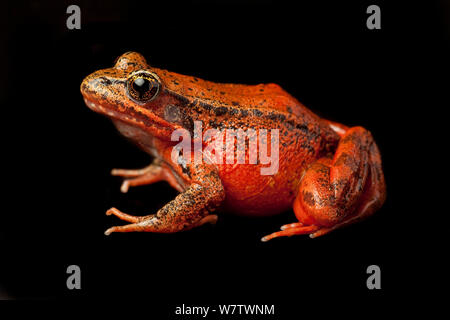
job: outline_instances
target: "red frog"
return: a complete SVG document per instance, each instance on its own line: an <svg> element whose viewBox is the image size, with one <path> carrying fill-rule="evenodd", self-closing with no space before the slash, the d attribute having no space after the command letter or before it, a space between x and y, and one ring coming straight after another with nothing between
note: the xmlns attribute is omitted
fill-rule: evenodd
<svg viewBox="0 0 450 320"><path fill-rule="evenodd" d="M217 221L217 215L211 213L218 209L249 216L266 216L280 213L292 207L298 221L281 226L281 230L261 238L264 242L277 237L308 234L312 237L323 235L335 229L369 216L381 207L386 198L385 185L379 150L370 132L361 127L349 127L320 118L276 84L243 85L239 84L220 84L151 67L140 53L128 52L118 58L114 67L94 72L82 81L81 91L87 106L94 111L108 116L122 134L155 158L152 164L142 169L134 170L114 169L111 174L125 178L120 191L127 192L129 187L149 184L164 180L181 193L155 213L145 216L134 216L112 208L106 212L130 223L110 228L104 233L140 231L160 233L173 233ZM209 129L278 130L278 170L273 174L262 174L260 169L267 166L259 162L255 164L218 163L213 161L189 161L190 154L172 152L179 141L172 141L172 133L178 129L186 130L195 138L194 123L202 123L202 133ZM235 148L236 140L226 141L226 147ZM208 146L208 140L204 139L201 146ZM273 144L268 147L275 151Z"/></svg>

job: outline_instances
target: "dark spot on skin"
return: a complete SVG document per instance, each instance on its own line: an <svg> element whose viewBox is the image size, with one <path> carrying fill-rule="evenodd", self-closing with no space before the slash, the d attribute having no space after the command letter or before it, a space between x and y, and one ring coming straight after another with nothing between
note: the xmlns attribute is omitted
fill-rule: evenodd
<svg viewBox="0 0 450 320"><path fill-rule="evenodd" d="M258 90L261 92L264 92L264 89L262 88Z"/></svg>
<svg viewBox="0 0 450 320"><path fill-rule="evenodd" d="M224 115L228 113L228 108L226 107L218 107L213 110L216 116L219 116Z"/></svg>
<svg viewBox="0 0 450 320"><path fill-rule="evenodd" d="M222 95L225 95L225 92L224 91L220 91L221 96Z"/></svg>
<svg viewBox="0 0 450 320"><path fill-rule="evenodd" d="M243 109L240 110L242 116L245 117L249 116L248 115L248 111Z"/></svg>
<svg viewBox="0 0 450 320"><path fill-rule="evenodd" d="M235 108L231 108L229 111L229 114L232 115L237 115L239 112L239 110Z"/></svg>
<svg viewBox="0 0 450 320"><path fill-rule="evenodd" d="M329 168L327 166L323 165L322 165L317 169L317 172L322 174L323 175L328 175L329 173ZM326 183L328 183L328 180L326 180Z"/></svg>
<svg viewBox="0 0 450 320"><path fill-rule="evenodd" d="M307 126L303 124L298 124L297 123L296 128L302 131L306 134L308 134L308 130L309 131Z"/></svg>
<svg viewBox="0 0 450 320"><path fill-rule="evenodd" d="M112 84L111 80L107 79L109 78L103 77L99 77L98 79L101 84L104 85L110 85Z"/></svg>
<svg viewBox="0 0 450 320"><path fill-rule="evenodd" d="M180 83L175 80L172 81L174 85L180 85L178 84Z"/></svg>
<svg viewBox="0 0 450 320"><path fill-rule="evenodd" d="M182 172L188 175L190 179L191 177L192 179L191 175L191 171L189 167L187 166L181 166L182 168Z"/></svg>
<svg viewBox="0 0 450 320"><path fill-rule="evenodd" d="M197 82L198 82L198 79L194 77L193 80Z"/></svg>
<svg viewBox="0 0 450 320"><path fill-rule="evenodd" d="M272 112L265 117L274 121L278 121L282 122L286 120L286 119L285 115L279 113L273 112Z"/></svg>
<svg viewBox="0 0 450 320"><path fill-rule="evenodd" d="M188 88L188 90L192 91L193 89L192 88Z"/></svg>
<svg viewBox="0 0 450 320"><path fill-rule="evenodd" d="M292 113L292 108L288 106L286 108L288 112L288 113Z"/></svg>
<svg viewBox="0 0 450 320"><path fill-rule="evenodd" d="M304 193L303 191L303 201L311 207L315 206L315 200L313 194L309 192L305 191Z"/></svg>
<svg viewBox="0 0 450 320"><path fill-rule="evenodd" d="M194 123L193 119L189 116L184 115L183 124L184 128L186 128L193 136L194 127Z"/></svg>
<svg viewBox="0 0 450 320"><path fill-rule="evenodd" d="M207 111L213 110L211 109L214 108L210 105L206 103L199 101L198 104L200 107Z"/></svg>
<svg viewBox="0 0 450 320"><path fill-rule="evenodd" d="M235 106L239 106L239 102L236 101L232 101L232 105Z"/></svg>
<svg viewBox="0 0 450 320"><path fill-rule="evenodd" d="M263 114L260 110L256 109L252 109L253 114L258 117L261 117Z"/></svg>

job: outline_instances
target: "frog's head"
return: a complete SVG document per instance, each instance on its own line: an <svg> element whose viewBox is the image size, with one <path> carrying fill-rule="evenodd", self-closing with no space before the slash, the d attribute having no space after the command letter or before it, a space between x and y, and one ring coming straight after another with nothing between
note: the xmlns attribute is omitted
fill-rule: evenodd
<svg viewBox="0 0 450 320"><path fill-rule="evenodd" d="M172 79L175 75L166 71L150 67L142 55L134 52L127 52L118 58L114 67L97 71L86 77L81 84L81 92L88 107L94 111L112 118L114 123L129 127L142 129L161 138L169 138L174 129L185 128L192 120L181 110L185 110L184 106L190 102L182 96L175 93L166 86L169 75Z"/></svg>

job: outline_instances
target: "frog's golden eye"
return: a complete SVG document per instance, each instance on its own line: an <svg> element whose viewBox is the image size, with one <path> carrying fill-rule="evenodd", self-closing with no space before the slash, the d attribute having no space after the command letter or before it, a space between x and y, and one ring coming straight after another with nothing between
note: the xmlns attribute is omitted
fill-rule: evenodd
<svg viewBox="0 0 450 320"><path fill-rule="evenodd" d="M160 89L160 82L157 76L149 72L145 71L139 71L141 72L134 73L128 78L127 85L127 89L130 96L134 99L140 102L147 102L151 100L156 97Z"/></svg>

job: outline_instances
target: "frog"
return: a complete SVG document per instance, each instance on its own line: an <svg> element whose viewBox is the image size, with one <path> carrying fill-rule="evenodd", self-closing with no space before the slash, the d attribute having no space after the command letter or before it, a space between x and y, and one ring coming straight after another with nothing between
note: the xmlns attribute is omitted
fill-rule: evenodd
<svg viewBox="0 0 450 320"><path fill-rule="evenodd" d="M368 217L381 208L386 198L386 186L379 149L371 133L360 125L351 127L319 117L276 83L250 84L218 83L161 69L150 65L141 53L127 52L117 58L113 67L96 71L84 78L80 88L85 104L92 110L109 118L120 133L153 158L147 167L136 169L112 169L111 174L123 178L120 190L125 193L131 188L165 181L179 193L158 211L142 216L131 215L113 207L106 211L106 215L113 215L128 223L106 229L105 234L120 232L174 233L217 222L219 213L224 212L251 217L273 216L292 209L296 219L260 239L265 242L275 238L305 235L314 238ZM238 128L244 130L276 130L277 144L268 141L271 151L278 151L277 164L278 170L272 174L261 174L261 168L268 166L260 161L253 163L225 163L210 161L190 161L193 153L206 153L205 149L188 152L177 151L178 140L173 140L173 133L178 130L186 131L204 147L208 147L213 141L195 135L195 123L202 123L200 134L212 129L221 132ZM236 140L226 140L225 147L235 148Z"/></svg>

